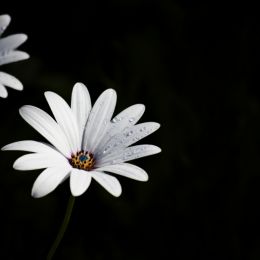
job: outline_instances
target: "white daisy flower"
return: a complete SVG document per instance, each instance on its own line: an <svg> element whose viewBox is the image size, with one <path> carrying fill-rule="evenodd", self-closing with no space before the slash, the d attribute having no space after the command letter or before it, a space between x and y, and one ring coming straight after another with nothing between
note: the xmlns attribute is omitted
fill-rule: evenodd
<svg viewBox="0 0 260 260"><path fill-rule="evenodd" d="M0 65L1 65L26 59L30 58L28 54L22 51L18 51L15 49L21 45L21 44L27 40L27 36L24 34L16 34L1 38L2 33L4 32L6 28L9 24L11 20L10 16L8 15L0 15ZM6 86L17 90L22 90L23 86L21 82L13 76L3 72L0 72L0 97L5 98L9 95L7 91Z"/></svg>
<svg viewBox="0 0 260 260"><path fill-rule="evenodd" d="M22 156L16 160L13 166L15 170L33 170L46 168L38 177L34 183L32 190L32 196L36 198L42 197L53 191L56 187L70 176L70 188L73 196L78 196L84 193L89 186L92 178L105 188L109 192L115 196L121 195L121 186L118 180L113 176L106 173L107 172L116 174L140 181L147 181L148 177L147 173L139 167L125 162L142 157L158 153L162 150L158 146L144 144L134 146L130 146L158 129L160 125L158 123L150 122L136 124L144 112L145 108L143 104L138 104L131 106L124 110L111 120L116 104L116 92L112 89L108 89L101 94L92 108L89 93L86 87L81 83L76 83L72 92L71 107L67 104L65 100L55 93L51 92L45 92L45 96L53 114L55 119L42 110L36 107L28 105L23 106L19 111L24 120L28 123L44 137L50 142L50 144L34 141L20 141L5 146L1 150L16 150L32 152Z"/></svg>

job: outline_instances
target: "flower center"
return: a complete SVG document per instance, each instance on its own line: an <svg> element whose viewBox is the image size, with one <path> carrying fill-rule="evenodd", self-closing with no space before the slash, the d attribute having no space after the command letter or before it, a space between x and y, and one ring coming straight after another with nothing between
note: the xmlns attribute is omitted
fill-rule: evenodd
<svg viewBox="0 0 260 260"><path fill-rule="evenodd" d="M72 155L70 160L69 161L72 166L72 167L88 171L92 169L95 163L94 157L92 153L90 153L87 151L79 151L81 152L77 152L74 156L74 154Z"/></svg>

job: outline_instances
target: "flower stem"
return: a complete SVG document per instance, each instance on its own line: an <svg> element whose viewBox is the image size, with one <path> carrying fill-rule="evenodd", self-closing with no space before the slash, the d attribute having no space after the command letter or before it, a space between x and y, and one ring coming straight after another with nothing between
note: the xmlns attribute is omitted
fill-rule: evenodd
<svg viewBox="0 0 260 260"><path fill-rule="evenodd" d="M56 251L56 250L60 243L63 237L68 225L71 215L75 200L75 197L71 195L69 199L67 207L65 216L59 231L55 240L47 256L47 260L51 260L53 257Z"/></svg>

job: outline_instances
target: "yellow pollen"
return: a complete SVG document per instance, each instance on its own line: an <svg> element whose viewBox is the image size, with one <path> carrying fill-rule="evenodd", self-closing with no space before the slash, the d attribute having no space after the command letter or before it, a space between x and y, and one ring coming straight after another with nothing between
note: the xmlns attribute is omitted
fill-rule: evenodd
<svg viewBox="0 0 260 260"><path fill-rule="evenodd" d="M89 151L83 152L85 151L82 151L78 152L74 155L72 155L70 160L69 160L72 167L88 171L92 169L95 163L94 157L93 154L88 152Z"/></svg>

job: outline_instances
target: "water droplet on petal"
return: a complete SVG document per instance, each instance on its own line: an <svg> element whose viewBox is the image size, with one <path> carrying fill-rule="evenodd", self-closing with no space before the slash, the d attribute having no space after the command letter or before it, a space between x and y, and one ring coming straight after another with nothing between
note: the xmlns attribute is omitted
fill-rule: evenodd
<svg viewBox="0 0 260 260"><path fill-rule="evenodd" d="M117 117L116 115L116 117L112 119L112 123L116 123L122 120L122 118L121 117Z"/></svg>
<svg viewBox="0 0 260 260"><path fill-rule="evenodd" d="M128 137L132 135L133 135L134 132L131 130L124 135L127 137Z"/></svg>
<svg viewBox="0 0 260 260"><path fill-rule="evenodd" d="M106 146L103 151L103 154L106 154L108 150L110 147L111 146Z"/></svg>

